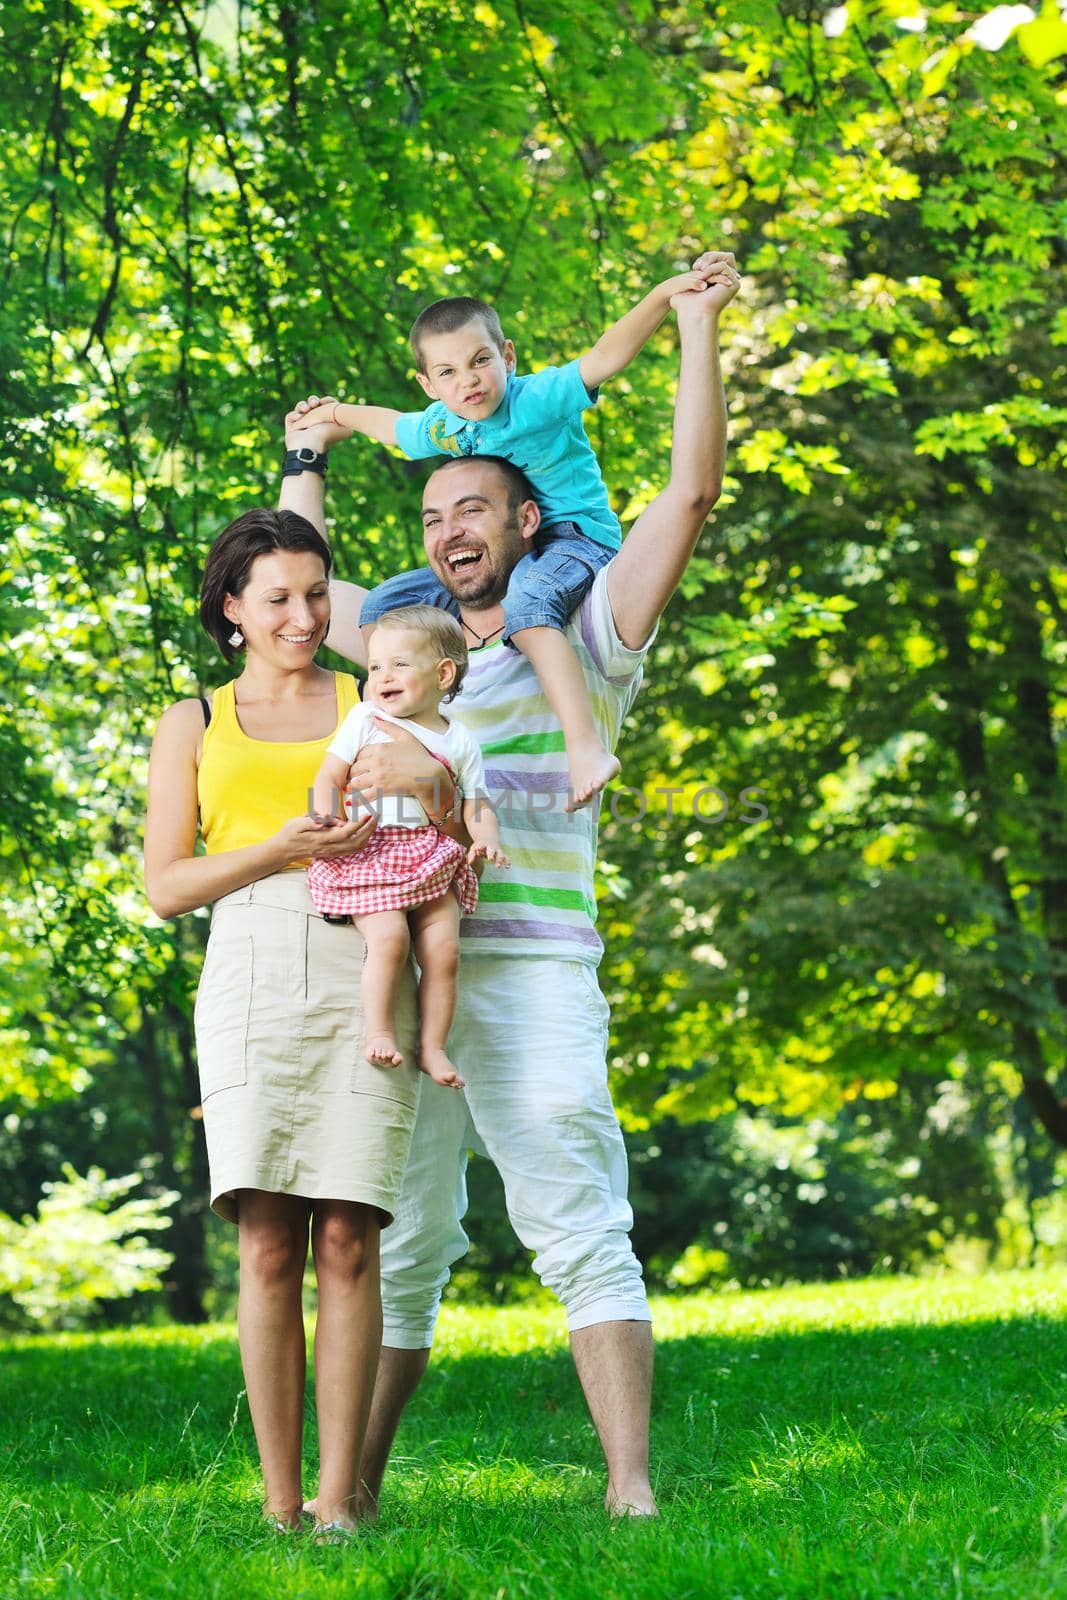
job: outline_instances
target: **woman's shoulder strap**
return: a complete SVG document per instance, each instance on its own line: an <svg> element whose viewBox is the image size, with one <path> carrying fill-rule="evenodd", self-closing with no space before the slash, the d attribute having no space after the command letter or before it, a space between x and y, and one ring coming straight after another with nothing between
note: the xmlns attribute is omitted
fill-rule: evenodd
<svg viewBox="0 0 1067 1600"><path fill-rule="evenodd" d="M210 725L211 717L211 708L206 696L200 694L199 699L203 714L205 730Z"/></svg>

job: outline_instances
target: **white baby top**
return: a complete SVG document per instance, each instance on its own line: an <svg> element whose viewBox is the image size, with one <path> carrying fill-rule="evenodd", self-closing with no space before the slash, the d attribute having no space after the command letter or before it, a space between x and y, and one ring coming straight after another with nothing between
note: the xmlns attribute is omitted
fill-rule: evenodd
<svg viewBox="0 0 1067 1600"><path fill-rule="evenodd" d="M362 702L349 712L329 747L329 752L351 765L360 749L369 744L390 742L388 735L375 725L375 718L407 730L434 754L447 760L465 797L485 792L485 772L481 752L475 740L462 724L450 721L446 732L430 730L411 720L392 716L369 702ZM367 797L371 808L379 816L379 826L398 826L412 829L426 826L431 820L420 802L409 796L373 795Z"/></svg>

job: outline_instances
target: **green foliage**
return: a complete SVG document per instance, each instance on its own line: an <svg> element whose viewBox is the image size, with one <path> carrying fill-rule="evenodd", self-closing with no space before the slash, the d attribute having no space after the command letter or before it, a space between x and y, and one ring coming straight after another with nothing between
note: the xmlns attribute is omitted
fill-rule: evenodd
<svg viewBox="0 0 1067 1600"><path fill-rule="evenodd" d="M63 1181L46 1183L36 1218L24 1217L20 1222L0 1214L0 1296L10 1299L32 1326L43 1328L77 1326L101 1301L116 1300L161 1287L161 1275L173 1260L170 1254L149 1244L143 1234L169 1229L171 1220L163 1212L180 1198L174 1191L122 1200L143 1181L138 1174L108 1179L100 1168L91 1168L84 1177L65 1164Z"/></svg>
<svg viewBox="0 0 1067 1600"><path fill-rule="evenodd" d="M238 1593L253 1600L500 1596L505 1600L696 1600L709 1594L850 1600L959 1594L970 1600L1025 1600L1063 1594L1067 1579L1063 1516L1062 1397L1055 1380L1067 1357L1062 1275L876 1281L795 1291L663 1299L653 1305L660 1339L651 1441L661 1523L613 1528L604 1516L601 1452L579 1394L558 1311L446 1311L427 1379L404 1417L377 1527L344 1551L269 1534L260 1520L261 1486L233 1329L165 1330L23 1341L0 1350L7 1386L0 1422L0 1590L37 1600L137 1600L146 1595L216 1600ZM308 1473L317 1446L309 1407Z"/></svg>

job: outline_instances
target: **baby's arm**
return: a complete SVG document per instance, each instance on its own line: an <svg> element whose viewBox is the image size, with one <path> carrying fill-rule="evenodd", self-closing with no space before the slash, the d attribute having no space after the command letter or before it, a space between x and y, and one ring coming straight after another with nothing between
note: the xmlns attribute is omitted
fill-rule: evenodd
<svg viewBox="0 0 1067 1600"><path fill-rule="evenodd" d="M344 815L343 796L349 781L351 765L341 757L327 753L314 782L311 814L314 819L337 816L334 807L338 794L342 797L340 815L342 821L347 820Z"/></svg>
<svg viewBox="0 0 1067 1600"><path fill-rule="evenodd" d="M396 422L403 413L387 407L330 401L303 414L294 427L300 431L322 423L335 423L351 432L359 432L384 444L396 445Z"/></svg>
<svg viewBox="0 0 1067 1600"><path fill-rule="evenodd" d="M701 291L718 281L717 271L725 256L723 252L706 252L698 258L690 272L672 277L655 286L639 303L609 328L579 362L580 375L587 389L592 391L626 367L640 351L668 313L672 296L687 291Z"/></svg>
<svg viewBox="0 0 1067 1600"><path fill-rule="evenodd" d="M463 821L472 842L468 851L468 860L472 864L481 857L501 868L510 867L510 860L502 850L498 822L491 805L483 792L465 797L462 804Z"/></svg>

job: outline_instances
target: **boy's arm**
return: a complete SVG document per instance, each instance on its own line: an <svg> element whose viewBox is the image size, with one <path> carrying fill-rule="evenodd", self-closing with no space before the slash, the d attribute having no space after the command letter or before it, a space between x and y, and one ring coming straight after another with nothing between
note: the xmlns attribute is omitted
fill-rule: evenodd
<svg viewBox="0 0 1067 1600"><path fill-rule="evenodd" d="M707 516L720 495L725 464L726 413L719 358L718 323L720 310L736 295L740 280L731 255L724 258L707 289L675 296L681 343L681 364L675 405L670 476L667 486L638 518L607 570L608 595L617 633L623 645L632 650L642 649L681 578Z"/></svg>
<svg viewBox="0 0 1067 1600"><path fill-rule="evenodd" d="M592 391L625 368L641 350L669 312L672 296L685 292L704 291L720 263L728 258L724 252L705 252L695 263L690 272L672 277L655 286L637 305L609 328L579 362L580 375L587 389Z"/></svg>
<svg viewBox="0 0 1067 1600"><path fill-rule="evenodd" d="M305 431L324 423L331 424L340 430L339 437L347 437L355 431L384 444L397 445L396 424L402 413L392 408L370 405L353 404L327 399L303 415L295 425L297 431Z"/></svg>

